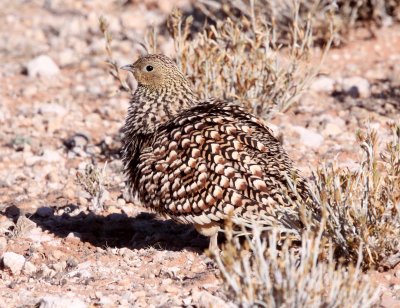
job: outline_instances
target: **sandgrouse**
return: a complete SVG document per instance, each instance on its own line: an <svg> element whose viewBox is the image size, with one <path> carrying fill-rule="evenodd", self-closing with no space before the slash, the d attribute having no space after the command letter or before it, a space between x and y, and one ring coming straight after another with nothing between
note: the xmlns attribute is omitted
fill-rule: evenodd
<svg viewBox="0 0 400 308"><path fill-rule="evenodd" d="M121 67L133 73L138 85L131 100L123 131L123 161L129 187L144 205L181 223L193 223L196 229L202 234L210 237L210 249L217 249L217 232L229 215L244 215L261 211L268 214L273 222L280 223L277 208L294 206L289 199L308 198L308 190L304 179L298 175L286 153L263 121L250 113L240 104L219 99L199 100L188 81L172 60L165 56L152 54L142 57L132 64ZM288 182L296 177L296 194Z"/></svg>

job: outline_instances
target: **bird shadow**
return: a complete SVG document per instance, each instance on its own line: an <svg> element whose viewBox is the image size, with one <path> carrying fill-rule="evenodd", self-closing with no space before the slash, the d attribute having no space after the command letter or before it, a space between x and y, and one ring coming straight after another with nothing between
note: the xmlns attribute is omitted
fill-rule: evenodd
<svg viewBox="0 0 400 308"><path fill-rule="evenodd" d="M153 247L160 250L179 251L184 249L194 251L201 253L208 247L209 239L197 233L192 225L178 224L172 220L162 220L156 214L143 212L134 217L130 217L125 214L110 214L106 216L99 215L91 212L87 213L81 211L78 215L73 215L65 212L61 215L56 215L49 207L44 207L36 210L36 212L27 215L29 219L36 223L42 230L46 230L60 238L65 238L72 233L82 241L90 243L94 246L104 248L109 247L139 249ZM75 205L67 205L72 213L78 207Z"/></svg>

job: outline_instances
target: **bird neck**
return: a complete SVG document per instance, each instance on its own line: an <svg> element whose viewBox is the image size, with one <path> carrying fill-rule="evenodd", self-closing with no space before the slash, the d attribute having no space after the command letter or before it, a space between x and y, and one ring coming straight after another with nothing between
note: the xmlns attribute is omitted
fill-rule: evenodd
<svg viewBox="0 0 400 308"><path fill-rule="evenodd" d="M157 128L159 126L173 118L180 112L193 106L199 102L198 98L190 87L189 85L178 83L180 84L170 84L155 88L139 84L132 98L128 112L127 123L132 133L136 132L138 134L146 134L154 132Z"/></svg>

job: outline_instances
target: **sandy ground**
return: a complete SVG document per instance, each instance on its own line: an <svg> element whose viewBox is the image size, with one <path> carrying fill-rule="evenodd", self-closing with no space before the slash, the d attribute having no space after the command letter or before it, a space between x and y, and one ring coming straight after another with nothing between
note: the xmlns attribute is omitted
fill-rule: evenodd
<svg viewBox="0 0 400 308"><path fill-rule="evenodd" d="M151 213L131 201L127 195L118 150L120 144L119 133L128 105L129 95L118 90L118 83L105 71L104 41L98 27L98 17L103 14L108 18L114 39L115 58L123 64L132 62L137 55L131 40L142 36L149 25L163 25L172 4L166 1L135 1L128 5L102 1L17 1L0 4L0 158L0 255L12 252L20 256L12 267L3 266L0 271L0 307L31 306L40 303L45 307L54 302L77 307L88 305L137 307L208 306L227 306L217 268L204 252L209 240L196 233L192 226L180 225ZM283 134L283 144L298 166L307 174L323 161L353 168L360 157L355 132L370 125L378 130L382 143L388 139L388 123L400 117L400 25L389 28L374 30L374 36L363 30L353 33L346 45L329 53L320 75L295 107L271 121L276 134ZM87 164L94 163L102 168L107 161L105 181L107 193L104 210L93 211L89 197L76 181L77 171L82 172ZM381 305L385 307L400 307L400 266L383 274L373 271L367 274L381 291ZM34 59L43 54L54 61L56 68L46 62L47 72L35 73ZM173 47L169 39L163 39L161 50L170 55ZM185 10L192 9L187 1L171 1Z"/></svg>

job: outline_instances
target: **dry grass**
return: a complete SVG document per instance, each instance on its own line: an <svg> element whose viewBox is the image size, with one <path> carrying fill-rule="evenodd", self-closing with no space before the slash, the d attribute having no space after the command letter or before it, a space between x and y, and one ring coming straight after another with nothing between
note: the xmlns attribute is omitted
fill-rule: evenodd
<svg viewBox="0 0 400 308"><path fill-rule="evenodd" d="M386 26L391 24L396 21L400 21L400 0L359 0L355 1L343 0L307 0L303 1L283 0L224 0L220 1L212 0L200 0L196 2L196 7L211 20L215 22L219 19L232 18L239 20L241 16L252 17L252 11L256 10L268 24L275 27L279 42L286 45L291 35L291 26L295 21L293 13L298 5L300 18L304 20L309 19L312 21L315 40L317 44L323 44L330 40L329 29L332 20L335 30L334 44L339 45L346 41L350 28L361 26ZM331 18L327 19L327 13Z"/></svg>
<svg viewBox="0 0 400 308"><path fill-rule="evenodd" d="M90 200L92 204L92 207L95 212L100 211L104 209L104 202L108 193L105 182L106 182L106 169L107 163L105 163L103 168L101 169L94 165L90 163L86 165L84 172L77 170L76 177L77 182L83 190L87 193Z"/></svg>
<svg viewBox="0 0 400 308"><path fill-rule="evenodd" d="M321 207L327 210L328 214L326 235L336 244L336 256L355 262L359 249L363 251L363 256L362 264L364 268L378 267L385 268L394 266L400 259L400 125L391 124L392 140L386 144L383 150L379 154L377 132L373 130L358 134L361 148L363 152L363 158L357 170L341 169L334 166L322 166L314 174L317 198Z"/></svg>
<svg viewBox="0 0 400 308"><path fill-rule="evenodd" d="M232 229L228 226L226 231L227 241L222 254L216 253L214 257L221 272L227 296L232 302L241 307L370 307L378 300L378 294L362 275L359 262L355 265L344 267L335 259L332 246L327 247L322 231L316 234L309 230L302 233L301 247L294 248L287 240L281 246L278 233L274 231L268 233L267 237L263 236L262 229L263 222L253 221L251 232L246 238L244 244L240 242L238 237L232 237ZM359 258L360 262L362 257L361 252Z"/></svg>
<svg viewBox="0 0 400 308"><path fill-rule="evenodd" d="M168 23L169 30L174 40L177 62L181 70L191 79L194 86L201 98L218 97L237 100L249 107L257 114L269 119L278 112L284 112L297 100L299 96L307 87L317 72L319 67L311 66L308 60L313 42L312 26L308 21L302 20L296 14L298 7L293 11L294 19L291 29L292 37L284 50L277 40L276 30L272 27L254 11L251 14L252 18L241 17L238 21L228 18L223 21L217 21L215 26L210 26L193 38L190 34L191 18L183 20L179 11L174 11Z"/></svg>

